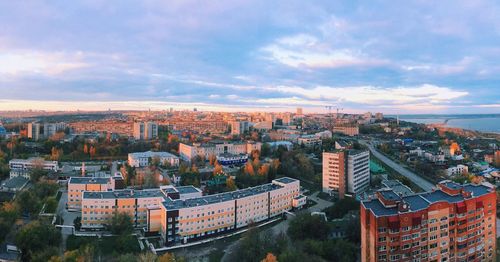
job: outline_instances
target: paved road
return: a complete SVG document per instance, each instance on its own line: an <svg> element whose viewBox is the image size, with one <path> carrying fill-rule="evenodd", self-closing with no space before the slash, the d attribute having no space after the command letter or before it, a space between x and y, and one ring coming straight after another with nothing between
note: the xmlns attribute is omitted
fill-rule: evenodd
<svg viewBox="0 0 500 262"><path fill-rule="evenodd" d="M61 191L63 192L60 200L58 204L57 213L58 214L63 218L64 222L63 224L68 226L72 226L73 224L74 219L78 216L79 216L79 212L68 212L65 207L68 200L68 195L66 191ZM73 231L71 228L63 228L61 229L62 237L62 243L61 247L64 252L66 249L66 241L69 235L72 235Z"/></svg>
<svg viewBox="0 0 500 262"><path fill-rule="evenodd" d="M425 191L431 191L435 186L431 183L414 173L403 167L397 163L393 161L376 150L372 145L367 143L366 141L360 140L359 141L360 143L368 147L371 153L376 157L382 161L387 165L402 175L408 178L415 184L421 188Z"/></svg>

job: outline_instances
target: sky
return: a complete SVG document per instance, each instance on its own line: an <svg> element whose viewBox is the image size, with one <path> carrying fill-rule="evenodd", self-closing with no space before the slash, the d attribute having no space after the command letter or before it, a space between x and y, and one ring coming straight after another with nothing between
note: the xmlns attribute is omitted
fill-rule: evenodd
<svg viewBox="0 0 500 262"><path fill-rule="evenodd" d="M450 1L355 1L307 1L301 0L271 1L194 1L188 0L146 1L6 1L0 0L0 110L97 110L118 109L151 110L197 108L201 110L228 111L294 111L296 107L303 107L305 112L325 112L329 106L344 112L383 112L388 114L469 113L500 113L500 2L492 0Z"/></svg>

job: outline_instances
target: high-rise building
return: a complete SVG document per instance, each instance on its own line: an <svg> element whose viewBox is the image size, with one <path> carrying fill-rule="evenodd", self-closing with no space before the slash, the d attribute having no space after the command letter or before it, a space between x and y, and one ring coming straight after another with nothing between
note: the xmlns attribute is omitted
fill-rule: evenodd
<svg viewBox="0 0 500 262"><path fill-rule="evenodd" d="M323 163L322 184L323 192L337 196L341 199L345 196L346 193L357 194L366 190L370 182L369 157L369 151L353 150L341 150L343 151L327 152L323 152Z"/></svg>
<svg viewBox="0 0 500 262"><path fill-rule="evenodd" d="M378 120L382 120L384 117L383 118L383 113L378 112L375 114L375 118Z"/></svg>
<svg viewBox="0 0 500 262"><path fill-rule="evenodd" d="M28 126L28 138L30 138L34 140L39 140L41 136L40 135L40 130L41 128L40 123L29 123Z"/></svg>
<svg viewBox="0 0 500 262"><path fill-rule="evenodd" d="M158 137L158 126L156 123L152 122L136 122L134 123L133 134L135 139L142 140L149 140L154 139Z"/></svg>
<svg viewBox="0 0 500 262"><path fill-rule="evenodd" d="M43 130L43 134L45 138L49 138L58 132L63 130L67 127L66 123L45 123L44 126Z"/></svg>
<svg viewBox="0 0 500 262"><path fill-rule="evenodd" d="M377 191L375 199L362 201L360 217L361 225L361 261L371 262L378 261L495 261L496 243L496 194L494 186L488 183L478 184L466 184L462 185L449 181L442 181L437 185L437 189L429 192L401 196L390 189L384 189Z"/></svg>
<svg viewBox="0 0 500 262"><path fill-rule="evenodd" d="M299 108L296 108L296 114L299 115L303 115L303 109L301 107L297 107Z"/></svg>
<svg viewBox="0 0 500 262"><path fill-rule="evenodd" d="M243 134L249 130L249 122L247 121L231 121L229 123L231 127L231 134L234 135L238 135Z"/></svg>

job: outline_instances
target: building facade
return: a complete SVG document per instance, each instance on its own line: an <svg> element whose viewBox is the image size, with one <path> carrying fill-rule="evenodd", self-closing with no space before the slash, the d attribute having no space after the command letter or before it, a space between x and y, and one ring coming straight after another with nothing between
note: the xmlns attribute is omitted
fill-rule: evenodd
<svg viewBox="0 0 500 262"><path fill-rule="evenodd" d="M231 127L231 134L234 135L239 135L243 134L249 130L249 122L247 121L231 121L229 123Z"/></svg>
<svg viewBox="0 0 500 262"><path fill-rule="evenodd" d="M410 195L401 197L389 189L377 191L377 198L361 202L361 261L495 261L496 243L496 194L494 186L488 183L459 185L450 181L441 181L434 191Z"/></svg>
<svg viewBox="0 0 500 262"><path fill-rule="evenodd" d="M179 157L167 152L159 152L148 151L144 152L128 153L128 164L133 167L140 167L149 166L149 165L153 159L157 158L161 164L165 165L167 164L174 167L179 165Z"/></svg>
<svg viewBox="0 0 500 262"><path fill-rule="evenodd" d="M333 152L323 152L322 190L326 193L337 196L342 199L346 193L358 194L366 190L369 186L370 181L369 158L369 151L351 150L341 150Z"/></svg>
<svg viewBox="0 0 500 262"><path fill-rule="evenodd" d="M134 122L133 131L133 135L135 139L140 140L149 140L158 138L158 124L157 124L153 122Z"/></svg>
<svg viewBox="0 0 500 262"><path fill-rule="evenodd" d="M231 154L235 155L244 154L250 154L254 150L261 150L261 142L252 142L215 142L203 144L196 143L192 144L179 143L179 151L180 157L186 161L192 161L190 160L197 156L207 159L212 155L217 156L224 154Z"/></svg>
<svg viewBox="0 0 500 262"><path fill-rule="evenodd" d="M68 195L67 208L71 210L80 210L82 206L82 196L84 192L92 192L111 191L115 189L113 181L111 177L105 178L83 177L71 177L68 182Z"/></svg>
<svg viewBox="0 0 500 262"><path fill-rule="evenodd" d="M336 133L340 133L349 136L355 136L359 135L359 128L356 124L356 126L336 126L333 128L333 132Z"/></svg>
<svg viewBox="0 0 500 262"><path fill-rule="evenodd" d="M205 238L213 237L231 232L237 229L242 228L254 223L258 223L281 215L285 212L293 208L294 198L298 197L300 193L300 182L295 179L285 177L276 179L271 183L236 191L206 196L199 198L184 200L178 200L167 198L160 207L160 234L166 246L182 243L187 243Z"/></svg>
<svg viewBox="0 0 500 262"><path fill-rule="evenodd" d="M30 171L34 169L41 169L54 172L58 171L59 166L58 165L58 161L46 161L42 158L33 157L26 159L13 159L9 161L10 175L11 178L15 177L20 176L24 177L28 179L30 178Z"/></svg>

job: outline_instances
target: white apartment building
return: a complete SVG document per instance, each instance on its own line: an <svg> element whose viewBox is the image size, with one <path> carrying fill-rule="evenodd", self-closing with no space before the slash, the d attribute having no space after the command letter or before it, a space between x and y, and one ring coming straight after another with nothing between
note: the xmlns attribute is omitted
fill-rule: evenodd
<svg viewBox="0 0 500 262"><path fill-rule="evenodd" d="M336 195L340 198L344 197L346 193L357 194L364 192L370 183L369 156L369 151L351 150L340 150L342 151L328 152L323 152L323 162L322 187L322 191L331 195Z"/></svg>
<svg viewBox="0 0 500 262"><path fill-rule="evenodd" d="M135 139L140 140L147 140L156 139L158 136L158 126L156 123L152 122L134 122L133 131L133 135Z"/></svg>
<svg viewBox="0 0 500 262"><path fill-rule="evenodd" d="M347 192L356 194L363 192L369 187L370 181L370 171L369 167L370 155L369 151L350 150L348 151L347 166Z"/></svg>
<svg viewBox="0 0 500 262"><path fill-rule="evenodd" d="M191 161L195 156L199 156L205 159L208 159L210 155L218 156L222 154L227 154L227 153L235 155L244 154L250 154L254 150L261 150L261 142L225 142L214 142L203 144L195 143L191 145L182 143L179 144L179 151L180 157L186 161Z"/></svg>
<svg viewBox="0 0 500 262"><path fill-rule="evenodd" d="M450 176L466 174L468 173L468 166L460 164L454 167L449 167L447 170L447 175Z"/></svg>
<svg viewBox="0 0 500 262"><path fill-rule="evenodd" d="M234 135L239 135L243 134L249 130L249 122L247 121L231 121L229 123L231 127L231 134Z"/></svg>
<svg viewBox="0 0 500 262"><path fill-rule="evenodd" d="M167 163L171 166L178 166L179 164L179 157L167 152L158 152L148 151L144 152L128 153L128 164L133 167L140 167L149 166L149 165L154 158L158 158L161 164L167 164Z"/></svg>
<svg viewBox="0 0 500 262"><path fill-rule="evenodd" d="M54 171L54 172L58 170L58 161L46 161L42 158L33 157L26 159L13 159L9 161L10 174L10 178L20 176L24 177L28 179L30 178L30 173L29 171L33 169L38 168L49 171Z"/></svg>
<svg viewBox="0 0 500 262"><path fill-rule="evenodd" d="M160 233L166 245L173 245L179 243L187 243L210 237L214 237L256 223L281 215L285 212L294 208L293 204L305 204L304 197L300 197L300 182L295 179L285 177L273 180L271 183L236 191L206 196L198 198L183 200L176 200L169 198L160 206Z"/></svg>

